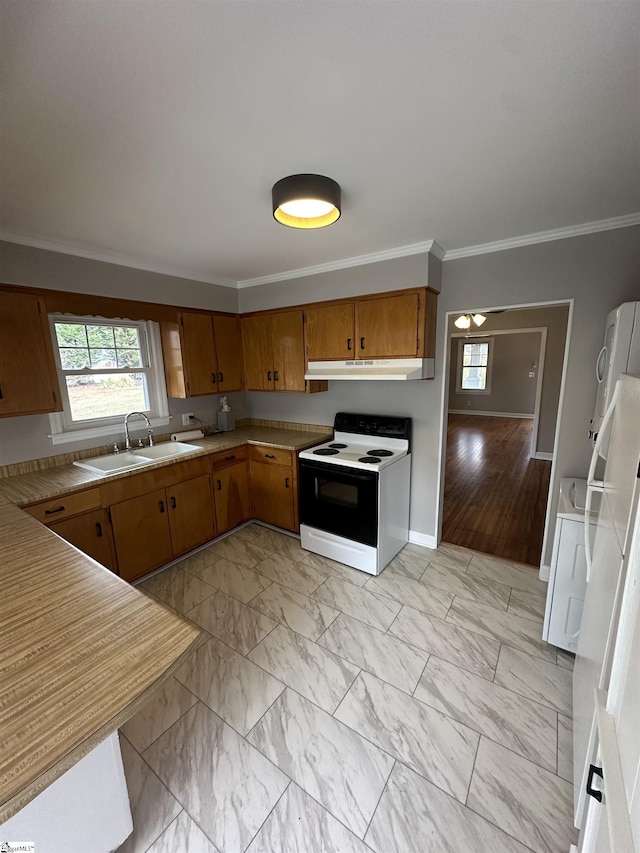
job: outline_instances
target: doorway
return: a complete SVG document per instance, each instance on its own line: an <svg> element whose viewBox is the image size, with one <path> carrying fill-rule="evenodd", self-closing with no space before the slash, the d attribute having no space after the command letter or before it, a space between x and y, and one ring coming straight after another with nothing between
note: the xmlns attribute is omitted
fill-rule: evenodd
<svg viewBox="0 0 640 853"><path fill-rule="evenodd" d="M483 311L482 326L461 330L453 324L461 312L447 314L446 356L448 381L444 390L444 454L441 540L519 563L540 567L543 545L564 364L569 308L568 303Z"/></svg>

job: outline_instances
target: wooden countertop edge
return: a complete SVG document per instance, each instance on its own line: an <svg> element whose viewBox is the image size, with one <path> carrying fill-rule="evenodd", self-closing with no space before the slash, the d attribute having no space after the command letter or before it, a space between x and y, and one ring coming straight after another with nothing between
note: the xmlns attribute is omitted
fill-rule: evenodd
<svg viewBox="0 0 640 853"><path fill-rule="evenodd" d="M206 636L201 630L190 644L156 681L117 714L53 766L39 775L38 778L0 806L0 826L16 814L44 790L91 751L111 734L116 731L142 708L162 685L177 671L186 659L203 641ZM196 626L192 623L188 622L195 630Z"/></svg>

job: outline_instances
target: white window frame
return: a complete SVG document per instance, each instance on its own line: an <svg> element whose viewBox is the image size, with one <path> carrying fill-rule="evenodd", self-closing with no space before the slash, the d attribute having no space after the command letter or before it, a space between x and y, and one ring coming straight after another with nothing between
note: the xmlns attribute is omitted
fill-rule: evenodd
<svg viewBox="0 0 640 853"><path fill-rule="evenodd" d="M67 314L50 314L49 318L54 354L63 407L63 411L49 414L51 432L49 437L54 445L110 436L115 436L123 430L124 415L119 415L76 422L72 420L65 376L69 372L62 369L60 356L54 323L75 323L91 325L106 325L136 327L139 332L144 368L129 368L126 372L146 373L149 408L145 410L153 428L168 426L170 422L159 325L151 321L138 321L90 316L82 316Z"/></svg>
<svg viewBox="0 0 640 853"><path fill-rule="evenodd" d="M456 387L456 393L463 395L487 395L491 394L492 363L493 359L494 339L489 337L472 336L466 337L467 336L458 338L457 372ZM464 344L478 344L483 343L488 344L488 350L486 371L486 384L484 389L466 389L462 387L462 373L464 349Z"/></svg>

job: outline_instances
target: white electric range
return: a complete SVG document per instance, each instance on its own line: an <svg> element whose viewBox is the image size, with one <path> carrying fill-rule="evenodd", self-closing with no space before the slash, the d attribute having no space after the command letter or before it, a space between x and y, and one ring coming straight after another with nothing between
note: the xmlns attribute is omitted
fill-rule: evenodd
<svg viewBox="0 0 640 853"><path fill-rule="evenodd" d="M379 574L408 540L410 481L410 458L411 418L341 412L335 415L333 440L299 453L300 530L302 547L308 550L374 575Z"/></svg>

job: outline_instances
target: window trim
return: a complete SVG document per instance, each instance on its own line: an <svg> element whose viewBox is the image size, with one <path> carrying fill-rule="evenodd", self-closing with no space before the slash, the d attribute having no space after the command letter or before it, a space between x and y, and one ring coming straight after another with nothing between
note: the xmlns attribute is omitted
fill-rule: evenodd
<svg viewBox="0 0 640 853"><path fill-rule="evenodd" d="M52 340L55 364L64 411L49 414L50 430L49 437L54 445L69 443L117 435L123 430L123 416L113 416L82 422L71 422L68 397L66 389L65 374L61 367L60 356L55 329L55 322L74 322L90 325L98 324L135 326L140 330L145 341L149 363L145 370L147 374L147 385L150 407L148 414L153 428L168 426L171 420L169 412L164 370L159 324L151 321L130 320L125 318L109 318L92 315L84 316L69 314L52 314L48 316Z"/></svg>
<svg viewBox="0 0 640 853"><path fill-rule="evenodd" d="M463 395L491 395L491 390L492 368L494 343L494 338L485 336L472 336L458 337L457 371L456 382L456 394ZM462 388L462 369L463 363L464 345L472 343L488 343L487 366L487 381L484 389L466 389Z"/></svg>

